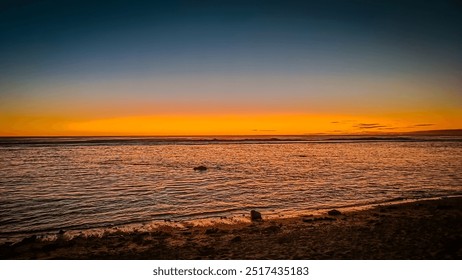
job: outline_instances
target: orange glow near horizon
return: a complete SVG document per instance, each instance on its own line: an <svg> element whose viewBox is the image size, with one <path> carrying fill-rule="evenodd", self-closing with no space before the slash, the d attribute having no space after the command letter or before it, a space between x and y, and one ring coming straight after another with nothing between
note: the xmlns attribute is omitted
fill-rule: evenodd
<svg viewBox="0 0 462 280"><path fill-rule="evenodd" d="M73 81L58 81L54 83L21 84L21 87L5 89L5 94L0 97L0 136L128 136L221 135L273 135L397 133L424 130L462 129L462 112L460 108L460 87L456 82L436 83L429 79L414 79L410 77L394 77L371 75L274 75L239 75L230 76L210 75L174 76L115 80L107 79L77 82Z"/></svg>
<svg viewBox="0 0 462 280"><path fill-rule="evenodd" d="M14 116L0 118L0 136L142 136L217 135L289 135L322 134L395 133L422 130L462 128L461 115L455 112L451 114L440 115L436 114L420 114L369 116L335 115L282 114L274 115L173 115L151 116L135 116L87 119L56 117L22 117Z"/></svg>

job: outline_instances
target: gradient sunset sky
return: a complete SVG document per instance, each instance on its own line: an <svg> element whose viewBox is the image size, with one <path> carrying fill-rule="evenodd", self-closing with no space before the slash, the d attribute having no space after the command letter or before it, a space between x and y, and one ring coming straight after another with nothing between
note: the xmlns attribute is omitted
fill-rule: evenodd
<svg viewBox="0 0 462 280"><path fill-rule="evenodd" d="M375 1L371 0L267 1L206 1L202 0L180 1L27 1L0 1L0 136L61 135L222 135L340 133L396 132L421 130L462 128L462 5L460 1Z"/></svg>

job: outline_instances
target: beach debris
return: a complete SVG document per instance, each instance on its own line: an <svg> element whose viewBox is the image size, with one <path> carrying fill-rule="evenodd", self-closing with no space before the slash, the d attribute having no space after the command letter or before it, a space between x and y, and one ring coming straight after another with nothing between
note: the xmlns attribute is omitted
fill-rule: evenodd
<svg viewBox="0 0 462 280"><path fill-rule="evenodd" d="M255 210L251 210L250 215L251 221L260 221L262 220L262 216L261 213Z"/></svg>
<svg viewBox="0 0 462 280"><path fill-rule="evenodd" d="M337 216L343 214L338 210L334 209L329 211L328 210L328 215L333 216Z"/></svg>
<svg viewBox="0 0 462 280"><path fill-rule="evenodd" d="M206 171L207 169L207 167L202 165L192 168L196 171Z"/></svg>

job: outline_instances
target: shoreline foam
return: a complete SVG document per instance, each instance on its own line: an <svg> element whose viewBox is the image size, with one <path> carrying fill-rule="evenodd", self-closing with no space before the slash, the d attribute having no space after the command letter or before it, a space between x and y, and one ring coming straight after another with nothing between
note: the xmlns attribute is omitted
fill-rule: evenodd
<svg viewBox="0 0 462 280"><path fill-rule="evenodd" d="M237 223L230 223L226 221L201 225L185 222L178 224L166 222L145 231L125 232L117 229L100 235L88 236L78 235L73 237L67 232L59 234L55 240L41 240L34 237L28 237L17 243L6 243L0 246L0 259L7 259L462 259L462 197L453 197L377 206L359 211L346 211L341 209L342 214L337 216L323 215L309 215L287 218L266 219L262 222L247 222L243 220Z"/></svg>
<svg viewBox="0 0 462 280"><path fill-rule="evenodd" d="M183 228L187 225L192 225L202 227L224 224L240 224L248 222L250 218L248 214L243 214L227 216L220 216L204 218L180 219L161 219L149 221L135 222L130 222L119 224L113 224L105 226L99 226L82 228L74 227L64 227L53 229L7 233L3 232L0 235L0 245L5 243L12 244L20 242L24 239L35 235L38 240L53 241L57 239L60 231L66 232L66 237L70 239L79 236L91 237L96 236L102 236L122 231L126 234L130 234L136 232L146 232L153 231L160 227L167 225L172 227ZM275 220L297 218L304 216L321 216L329 210L334 208L346 212L355 212L367 210L377 207L398 204L431 200L439 200L445 198L462 198L462 194L453 194L455 195L415 198L407 198L401 197L373 203L364 204L334 205L331 207L326 207L301 210L274 212L274 210L270 211L262 211L266 220Z"/></svg>

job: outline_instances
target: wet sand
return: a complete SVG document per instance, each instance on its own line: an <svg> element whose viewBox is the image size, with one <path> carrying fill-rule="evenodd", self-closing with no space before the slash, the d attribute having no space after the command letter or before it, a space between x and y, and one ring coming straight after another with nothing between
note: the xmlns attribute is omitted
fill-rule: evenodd
<svg viewBox="0 0 462 280"><path fill-rule="evenodd" d="M69 237L67 233L59 234L57 240L49 241L38 239L32 236L17 243L0 245L0 259L189 259L418 259L462 259L462 198L458 197L379 206L366 210L347 212L336 215L328 214L266 220L259 222L243 222L235 224L221 223L205 226L200 226L184 223L184 227L176 227L167 222L154 230L146 232L113 232L100 236L83 236Z"/></svg>

